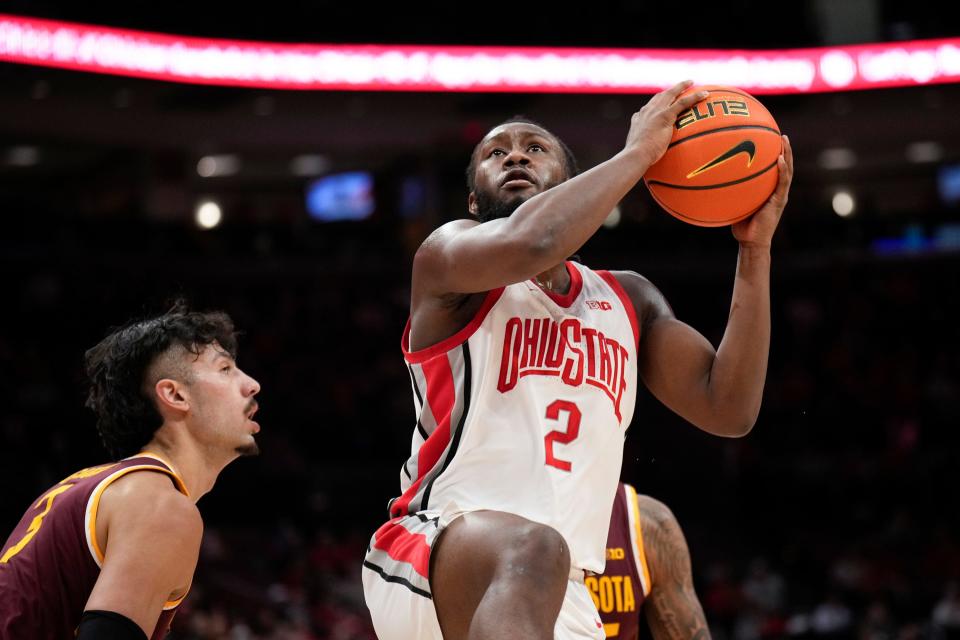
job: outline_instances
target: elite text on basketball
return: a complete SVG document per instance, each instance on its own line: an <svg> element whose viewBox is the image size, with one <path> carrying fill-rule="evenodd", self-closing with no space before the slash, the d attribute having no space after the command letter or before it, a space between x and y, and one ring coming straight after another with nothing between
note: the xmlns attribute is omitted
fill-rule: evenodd
<svg viewBox="0 0 960 640"><path fill-rule="evenodd" d="M741 116L750 116L749 110L745 101L721 99L705 103L695 105L690 109L684 112L679 115L675 125L677 130L679 130L698 121L714 117L718 114L717 105L724 115Z"/></svg>

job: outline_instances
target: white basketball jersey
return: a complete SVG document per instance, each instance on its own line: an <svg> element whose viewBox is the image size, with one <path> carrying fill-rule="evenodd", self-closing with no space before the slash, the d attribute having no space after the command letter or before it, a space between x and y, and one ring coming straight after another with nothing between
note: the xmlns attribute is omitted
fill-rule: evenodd
<svg viewBox="0 0 960 640"><path fill-rule="evenodd" d="M601 573L605 563L605 544L621 467L625 431L632 419L636 395L638 327L632 303L612 274L567 262L572 285L565 296L545 291L530 280L490 291L473 320L457 334L427 349L409 352L409 322L401 343L411 376L418 421L413 435L412 454L401 470L401 496L390 504L392 517L428 510L466 512L485 509L509 512L557 529L569 544L573 567Z"/></svg>

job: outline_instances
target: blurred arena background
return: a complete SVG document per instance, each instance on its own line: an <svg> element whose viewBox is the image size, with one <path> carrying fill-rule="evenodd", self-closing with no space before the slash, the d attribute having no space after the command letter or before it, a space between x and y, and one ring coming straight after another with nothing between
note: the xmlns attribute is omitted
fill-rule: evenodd
<svg viewBox="0 0 960 640"><path fill-rule="evenodd" d="M464 172L469 153L488 126L517 113L533 116L566 140L587 168L618 151L630 116L650 97L642 94L472 93L281 90L191 85L0 62L0 267L4 289L0 329L0 531L9 532L32 497L70 472L106 459L83 401L82 354L113 324L157 310L181 294L198 307L227 309L244 331L239 362L261 382L261 457L232 464L200 506L207 528L195 585L172 639L359 640L374 638L359 585L360 561L369 536L383 520L408 448L414 412L398 342L407 312L411 252L434 226L466 213ZM703 435L643 394L628 438L622 478L673 507L689 539L697 585L716 639L795 637L889 639L960 637L960 166L959 84L920 84L911 87L760 96L794 144L797 176L774 249L772 355L763 410L755 430L744 440L726 441ZM945 3L893 0L812 0L784 3L658 3L623 0L568 9L527 3L367 5L316 0L249 8L225 5L164 7L43 2L0 2L1 13L181 35L275 42L657 48L786 49L960 37L960 25ZM727 316L737 246L726 229L698 229L672 220L639 186L580 254L586 264L638 270L662 288L678 315L718 341Z"/></svg>

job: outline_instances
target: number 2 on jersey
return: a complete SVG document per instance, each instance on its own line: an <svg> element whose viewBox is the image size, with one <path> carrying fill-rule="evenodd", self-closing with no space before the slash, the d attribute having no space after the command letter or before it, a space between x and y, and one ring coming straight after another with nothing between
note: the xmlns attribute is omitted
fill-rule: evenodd
<svg viewBox="0 0 960 640"><path fill-rule="evenodd" d="M559 421L561 412L567 412L565 430L554 430L547 433L544 439L545 443L546 465L555 467L564 471L571 471L573 463L557 458L554 453L554 445L558 443L564 445L569 444L578 437L580 428L581 412L575 403L564 400L556 400L547 407L546 418L553 421Z"/></svg>

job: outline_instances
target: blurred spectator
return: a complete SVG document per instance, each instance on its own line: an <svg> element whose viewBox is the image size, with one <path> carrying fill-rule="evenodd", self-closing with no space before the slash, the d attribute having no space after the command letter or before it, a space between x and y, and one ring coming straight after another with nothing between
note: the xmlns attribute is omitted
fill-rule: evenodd
<svg viewBox="0 0 960 640"><path fill-rule="evenodd" d="M960 584L951 581L947 586L942 597L937 603L933 610L932 619L933 624L939 638L948 639L960 638Z"/></svg>
<svg viewBox="0 0 960 640"><path fill-rule="evenodd" d="M885 604L878 601L870 604L865 614L859 630L859 640L896 640L897 636L897 630L895 625Z"/></svg>
<svg viewBox="0 0 960 640"><path fill-rule="evenodd" d="M831 594L827 599L816 606L812 613L810 621L810 628L817 637L826 638L844 638L849 637L854 620L850 609L837 594Z"/></svg>
<svg viewBox="0 0 960 640"><path fill-rule="evenodd" d="M766 559L758 557L751 561L748 574L742 588L744 598L747 603L754 606L760 611L767 614L772 614L781 611L785 598L785 583L783 577L770 569Z"/></svg>

